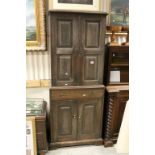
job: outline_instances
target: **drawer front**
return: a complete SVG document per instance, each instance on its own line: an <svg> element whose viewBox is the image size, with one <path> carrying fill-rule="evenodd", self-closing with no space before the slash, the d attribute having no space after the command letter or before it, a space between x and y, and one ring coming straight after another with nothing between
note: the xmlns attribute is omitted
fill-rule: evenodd
<svg viewBox="0 0 155 155"><path fill-rule="evenodd" d="M89 90L91 89L79 90L70 90L66 89L68 90L52 90L50 96L51 94L51 98L52 100L56 100L71 99L78 99L93 98L99 98L103 96L104 94L104 89L95 89L91 90L93 89Z"/></svg>

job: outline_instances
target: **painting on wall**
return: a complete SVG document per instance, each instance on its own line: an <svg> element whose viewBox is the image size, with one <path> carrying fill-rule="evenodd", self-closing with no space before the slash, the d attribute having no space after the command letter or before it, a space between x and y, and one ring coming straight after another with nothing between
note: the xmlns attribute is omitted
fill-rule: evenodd
<svg viewBox="0 0 155 155"><path fill-rule="evenodd" d="M44 0L26 0L26 50L45 50L46 48L45 30L45 19Z"/></svg>
<svg viewBox="0 0 155 155"><path fill-rule="evenodd" d="M88 4L92 5L93 4L93 0L58 0L58 3L67 3L80 4Z"/></svg>
<svg viewBox="0 0 155 155"><path fill-rule="evenodd" d="M48 0L49 2L49 10L54 10L52 9L61 10L65 10L80 11L91 11L89 12L97 11L101 11L103 12L105 7L106 1L107 0Z"/></svg>
<svg viewBox="0 0 155 155"><path fill-rule="evenodd" d="M128 26L129 24L129 0L110 0L110 4L109 7L110 7L109 11L110 9L109 13L110 15L109 14L110 19L109 21L110 25L117 26Z"/></svg>

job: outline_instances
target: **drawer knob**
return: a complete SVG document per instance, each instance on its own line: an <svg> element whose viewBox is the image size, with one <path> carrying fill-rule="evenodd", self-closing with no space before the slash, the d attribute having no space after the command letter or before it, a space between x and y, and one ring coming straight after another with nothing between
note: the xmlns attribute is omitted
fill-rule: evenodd
<svg viewBox="0 0 155 155"><path fill-rule="evenodd" d="M66 71L65 75L67 76L68 74Z"/></svg>
<svg viewBox="0 0 155 155"><path fill-rule="evenodd" d="M113 57L115 57L115 53L113 53Z"/></svg>
<svg viewBox="0 0 155 155"><path fill-rule="evenodd" d="M84 97L87 95L85 94L81 95Z"/></svg>
<svg viewBox="0 0 155 155"><path fill-rule="evenodd" d="M65 84L66 87L68 84Z"/></svg>
<svg viewBox="0 0 155 155"><path fill-rule="evenodd" d="M79 119L81 119L81 116L79 116Z"/></svg>

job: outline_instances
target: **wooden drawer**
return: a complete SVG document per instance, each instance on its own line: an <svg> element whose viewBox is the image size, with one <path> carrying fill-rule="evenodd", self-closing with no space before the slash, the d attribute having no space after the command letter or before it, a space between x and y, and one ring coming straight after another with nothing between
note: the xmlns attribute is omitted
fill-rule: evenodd
<svg viewBox="0 0 155 155"><path fill-rule="evenodd" d="M94 87L88 88L90 87L81 87L75 86L77 87L73 87L65 88L67 87L60 88L56 87L51 89L50 92L51 100L57 100L72 99L78 99L93 98L99 98L103 96L104 94L104 86Z"/></svg>

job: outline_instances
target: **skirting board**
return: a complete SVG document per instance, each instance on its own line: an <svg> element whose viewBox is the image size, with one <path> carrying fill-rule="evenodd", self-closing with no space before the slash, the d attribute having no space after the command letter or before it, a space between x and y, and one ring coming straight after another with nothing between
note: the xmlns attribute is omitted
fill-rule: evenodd
<svg viewBox="0 0 155 155"><path fill-rule="evenodd" d="M49 87L50 85L51 80L27 80L26 83L26 87L28 88L41 87Z"/></svg>

